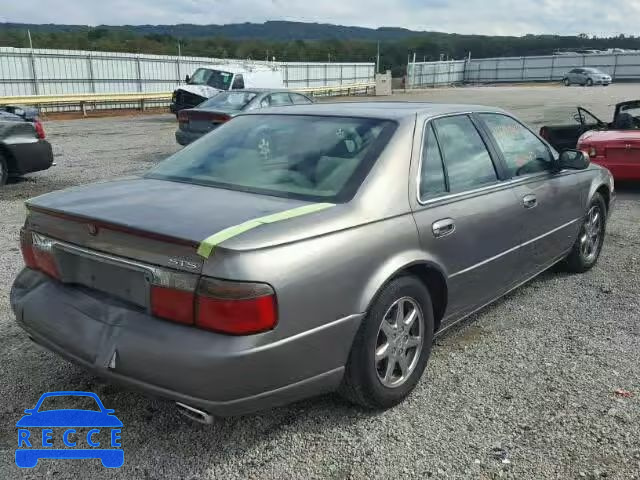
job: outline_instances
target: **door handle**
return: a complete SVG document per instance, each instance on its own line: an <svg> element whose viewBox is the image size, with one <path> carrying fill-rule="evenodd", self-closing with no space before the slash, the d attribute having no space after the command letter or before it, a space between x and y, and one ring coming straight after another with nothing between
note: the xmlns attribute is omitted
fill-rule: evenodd
<svg viewBox="0 0 640 480"><path fill-rule="evenodd" d="M432 230L434 237L439 238L449 235L455 231L455 224L454 220L450 218L446 218L435 222L432 225Z"/></svg>
<svg viewBox="0 0 640 480"><path fill-rule="evenodd" d="M533 208L537 206L537 197L532 194L528 194L530 195L525 195L522 199L522 200L524 207L528 209Z"/></svg>

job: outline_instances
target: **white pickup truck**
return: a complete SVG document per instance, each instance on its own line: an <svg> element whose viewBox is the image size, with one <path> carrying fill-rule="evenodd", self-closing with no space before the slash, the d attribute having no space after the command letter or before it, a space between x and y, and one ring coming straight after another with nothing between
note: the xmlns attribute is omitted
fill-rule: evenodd
<svg viewBox="0 0 640 480"><path fill-rule="evenodd" d="M221 64L212 66L198 68L191 76L187 75L186 84L179 87L173 92L172 101L169 109L176 114L182 109L194 107L221 91L249 88L275 88L280 89L284 88L282 73L276 66L262 65Z"/></svg>

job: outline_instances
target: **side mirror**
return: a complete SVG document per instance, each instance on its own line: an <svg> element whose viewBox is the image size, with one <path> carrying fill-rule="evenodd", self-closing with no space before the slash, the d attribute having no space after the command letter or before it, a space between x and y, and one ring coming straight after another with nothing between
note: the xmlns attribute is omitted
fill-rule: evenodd
<svg viewBox="0 0 640 480"><path fill-rule="evenodd" d="M185 77L185 82L188 83L189 83L190 79L190 75L189 77L188 73Z"/></svg>
<svg viewBox="0 0 640 480"><path fill-rule="evenodd" d="M582 151L578 150L565 150L560 154L559 163L559 169L566 169L583 170L589 167L590 163L590 157Z"/></svg>

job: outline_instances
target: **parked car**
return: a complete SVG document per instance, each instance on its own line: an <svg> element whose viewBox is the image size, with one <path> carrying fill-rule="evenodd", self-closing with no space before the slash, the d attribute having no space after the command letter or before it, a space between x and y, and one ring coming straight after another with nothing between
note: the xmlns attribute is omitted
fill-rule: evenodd
<svg viewBox="0 0 640 480"><path fill-rule="evenodd" d="M624 180L635 180L640 179L640 99L617 103L612 122L604 122L583 107L578 107L577 112L574 116L575 124L571 125L563 125L543 126L539 134L549 141L557 149L576 147L588 153L592 161L610 169L615 179Z"/></svg>
<svg viewBox="0 0 640 480"><path fill-rule="evenodd" d="M43 195L27 202L28 214L20 239L26 265L13 284L10 300L18 322L35 341L98 374L174 400L186 415L210 422L211 416L246 413L337 389L350 400L369 408L389 408L401 402L416 386L429 359L434 333L450 326L561 261L571 272L584 272L595 265L603 245L606 221L616 198L612 177L580 151L557 152L519 121L502 110L480 106L369 102L303 105L246 112L159 164L143 177L84 186Z"/></svg>
<svg viewBox="0 0 640 480"><path fill-rule="evenodd" d="M176 113L185 108L192 108L222 91L250 88L285 88L281 70L275 66L260 64L248 64L225 64L198 68L191 76L187 75L185 79L186 84L180 86L173 93L170 108L171 112Z"/></svg>
<svg viewBox="0 0 640 480"><path fill-rule="evenodd" d="M10 176L18 176L29 173L48 169L53 164L53 156L51 146L45 139L45 131L38 117L38 111L33 108L13 106L0 106L0 186L4 185Z"/></svg>
<svg viewBox="0 0 640 480"><path fill-rule="evenodd" d="M283 106L314 103L311 99L304 95L286 90L266 89L246 89L220 93L202 103L195 108L181 110L178 115L179 126L175 133L176 141L183 146L188 144L221 125L240 113L256 109L273 106Z"/></svg>
<svg viewBox="0 0 640 480"><path fill-rule="evenodd" d="M563 79L564 86L569 86L573 84L578 84L584 86L602 85L607 87L612 81L611 76L596 68L590 67L584 67L580 68L576 68L566 73Z"/></svg>

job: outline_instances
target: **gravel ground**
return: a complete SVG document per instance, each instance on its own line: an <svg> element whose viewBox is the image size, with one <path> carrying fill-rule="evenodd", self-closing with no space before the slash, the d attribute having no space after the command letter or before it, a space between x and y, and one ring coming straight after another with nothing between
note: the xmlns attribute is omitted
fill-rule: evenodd
<svg viewBox="0 0 640 480"><path fill-rule="evenodd" d="M640 252L640 189L628 187L621 192L600 261L591 272L575 277L552 270L440 337L422 381L407 402L385 413L365 413L331 395L246 417L216 420L212 426L197 425L179 416L171 404L108 384L31 343L15 324L8 302L9 286L21 267L17 233L25 215L21 202L32 196L68 186L140 172L177 149L173 141L174 119L168 115L47 122L45 126L54 147L57 166L0 189L0 417L0 478L100 478L104 477L189 479L278 478L305 479L433 478L514 479L587 478L640 479ZM54 390L87 390L96 392L123 422L124 468L109 472L96 461L41 461L34 470L20 471L12 461L17 436L14 426L25 408L32 407L43 392ZM531 123L562 122L571 117L568 108L582 102L607 119L613 102L632 97L637 86L615 85L606 89L539 87L465 88L397 95L398 98L482 103L503 105ZM635 393L628 399L614 394L619 388Z"/></svg>

